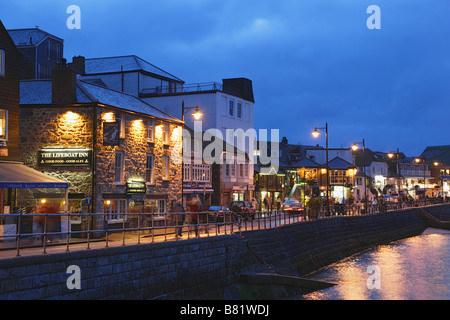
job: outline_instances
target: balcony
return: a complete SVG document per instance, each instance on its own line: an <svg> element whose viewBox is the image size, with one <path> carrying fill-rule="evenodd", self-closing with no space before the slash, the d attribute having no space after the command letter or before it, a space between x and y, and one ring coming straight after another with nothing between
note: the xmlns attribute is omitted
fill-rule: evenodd
<svg viewBox="0 0 450 320"><path fill-rule="evenodd" d="M169 85L159 86L152 88L148 88L144 89L139 93L140 97L152 97L166 95L172 95L189 94L210 92L223 91L223 85L219 83L213 82L208 82L206 83L201 83L178 85Z"/></svg>

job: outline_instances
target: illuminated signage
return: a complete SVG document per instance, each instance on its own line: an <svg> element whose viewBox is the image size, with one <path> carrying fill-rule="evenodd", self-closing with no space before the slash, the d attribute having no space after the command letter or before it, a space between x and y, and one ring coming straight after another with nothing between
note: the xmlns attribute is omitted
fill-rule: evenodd
<svg viewBox="0 0 450 320"><path fill-rule="evenodd" d="M82 149L46 149L38 152L38 165L41 166L87 166L91 165L92 154L92 150Z"/></svg>

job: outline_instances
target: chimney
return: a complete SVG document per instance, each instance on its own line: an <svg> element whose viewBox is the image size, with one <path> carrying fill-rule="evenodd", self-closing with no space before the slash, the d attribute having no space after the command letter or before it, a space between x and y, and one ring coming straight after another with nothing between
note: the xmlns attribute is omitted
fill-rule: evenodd
<svg viewBox="0 0 450 320"><path fill-rule="evenodd" d="M223 91L232 95L239 97L248 101L255 102L253 92L252 85L252 81L248 79L244 78L232 78L230 79L222 79L223 85Z"/></svg>
<svg viewBox="0 0 450 320"><path fill-rule="evenodd" d="M55 68L52 73L52 103L57 104L68 104L76 102L76 74L72 69L68 67L66 63L66 59L62 59L62 63Z"/></svg>
<svg viewBox="0 0 450 320"><path fill-rule="evenodd" d="M84 75L85 73L85 57L83 56L72 57L72 63L70 64L69 65L76 74Z"/></svg>

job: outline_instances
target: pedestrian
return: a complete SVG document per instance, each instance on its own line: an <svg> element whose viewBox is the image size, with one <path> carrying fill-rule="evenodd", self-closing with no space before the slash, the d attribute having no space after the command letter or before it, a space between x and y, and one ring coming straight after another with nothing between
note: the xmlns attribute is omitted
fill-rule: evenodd
<svg viewBox="0 0 450 320"><path fill-rule="evenodd" d="M266 210L269 211L269 200L267 196L266 195L264 199L263 202L264 200L264 205Z"/></svg>
<svg viewBox="0 0 450 320"><path fill-rule="evenodd" d="M188 204L188 208L190 213L191 224L194 225L194 229L197 238L199 235L199 214L201 207L201 202L199 198L195 195L191 198L191 199Z"/></svg>
<svg viewBox="0 0 450 320"><path fill-rule="evenodd" d="M258 209L258 207L257 209L258 204L257 200L253 197L251 200L252 207L253 207L255 211Z"/></svg>
<svg viewBox="0 0 450 320"><path fill-rule="evenodd" d="M281 200L279 196L278 195L277 202L277 210L279 211L281 207Z"/></svg>
<svg viewBox="0 0 450 320"><path fill-rule="evenodd" d="M172 213L174 213L175 223L177 227L176 228L176 237L182 237L182 231L184 223L185 218L184 209L182 205L179 201L176 201L173 206L171 210Z"/></svg>

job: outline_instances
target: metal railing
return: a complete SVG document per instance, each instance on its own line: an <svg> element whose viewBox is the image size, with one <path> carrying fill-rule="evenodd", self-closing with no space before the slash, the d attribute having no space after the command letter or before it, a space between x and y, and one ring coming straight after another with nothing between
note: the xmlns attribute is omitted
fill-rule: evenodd
<svg viewBox="0 0 450 320"><path fill-rule="evenodd" d="M197 237L207 237L239 233L245 231L269 229L291 224L300 223L314 219L324 219L339 216L350 216L374 214L450 202L442 200L436 200L416 201L371 205L366 208L360 205L336 205L330 206L330 215L326 207L322 207L315 216L308 212L294 213L277 210L256 212L249 216L240 213L214 214L213 212L183 213L126 213L120 214L120 219L106 221L108 214L100 213L60 213L38 214L17 213L0 215L3 231L0 235L0 250L16 250L16 256L20 256L21 250L32 248L41 248L41 253L46 254L50 246L65 246L67 252L73 248L90 249L94 243L104 247L109 247L113 244L122 246L167 241L175 241Z"/></svg>
<svg viewBox="0 0 450 320"><path fill-rule="evenodd" d="M219 83L213 82L208 82L206 83L184 84L185 85L169 86L167 85L150 88L146 88L141 90L140 94L145 95L160 95L165 94L186 93L190 93L210 91L223 91L223 85Z"/></svg>

